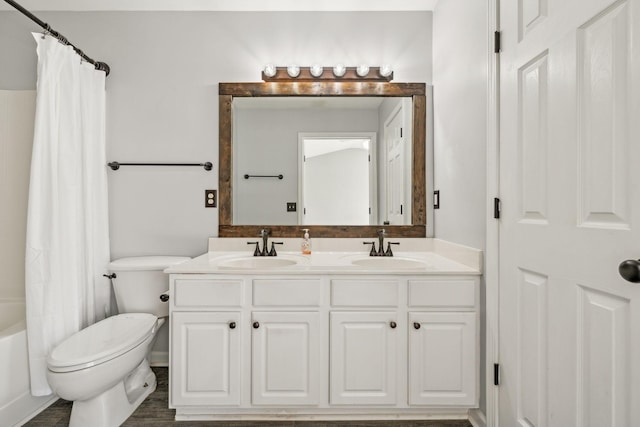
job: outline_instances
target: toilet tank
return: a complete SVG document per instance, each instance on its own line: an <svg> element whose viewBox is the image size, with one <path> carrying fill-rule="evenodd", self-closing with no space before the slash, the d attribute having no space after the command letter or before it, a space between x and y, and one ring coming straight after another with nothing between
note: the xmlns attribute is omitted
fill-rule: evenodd
<svg viewBox="0 0 640 427"><path fill-rule="evenodd" d="M160 301L160 295L169 290L169 275L162 271L168 267L190 259L189 257L169 256L145 256L141 257L128 257L115 260L109 264L109 270L116 276L112 281L119 313L150 313L159 317L168 316L169 312L169 303Z"/></svg>

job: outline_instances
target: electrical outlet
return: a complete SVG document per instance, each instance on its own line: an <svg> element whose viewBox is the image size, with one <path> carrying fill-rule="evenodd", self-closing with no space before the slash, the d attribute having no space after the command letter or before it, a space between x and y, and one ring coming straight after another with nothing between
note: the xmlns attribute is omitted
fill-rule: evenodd
<svg viewBox="0 0 640 427"><path fill-rule="evenodd" d="M205 207L208 208L213 208L217 206L217 190L205 190Z"/></svg>
<svg viewBox="0 0 640 427"><path fill-rule="evenodd" d="M296 202L287 202L286 204L287 212L296 212L297 208L296 207Z"/></svg>

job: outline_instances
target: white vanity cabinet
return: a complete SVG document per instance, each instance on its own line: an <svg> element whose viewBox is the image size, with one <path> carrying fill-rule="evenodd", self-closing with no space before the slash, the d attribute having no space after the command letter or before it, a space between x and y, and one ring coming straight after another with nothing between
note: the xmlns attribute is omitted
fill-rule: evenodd
<svg viewBox="0 0 640 427"><path fill-rule="evenodd" d="M408 349L409 405L450 406L475 406L478 400L478 320L477 305L478 293L477 278L440 278L436 279L412 279L408 281Z"/></svg>
<svg viewBox="0 0 640 427"><path fill-rule="evenodd" d="M399 327L399 307L401 291L400 281L395 278L355 277L331 277L330 282L330 296L331 300L330 313L330 403L337 405L377 405L394 406L398 404L398 379L403 376L405 371L398 363L407 352L401 345L404 327Z"/></svg>
<svg viewBox="0 0 640 427"><path fill-rule="evenodd" d="M263 417L273 419L283 415L300 418L337 418L417 417L430 414L461 417L478 404L478 295L479 279L477 275L330 274L321 272L295 275L262 274L171 274L170 407L175 408L177 420L212 420Z"/></svg>
<svg viewBox="0 0 640 427"><path fill-rule="evenodd" d="M242 303L243 281L239 279L213 278L188 276L171 280L170 319L170 404L175 407L182 406L239 406L241 397L241 380L242 314L240 310Z"/></svg>
<svg viewBox="0 0 640 427"><path fill-rule="evenodd" d="M397 405L397 380L400 373L397 368L397 361L402 352L400 352L398 335L403 333L397 329L397 312L331 312L330 317L330 403L338 405Z"/></svg>
<svg viewBox="0 0 640 427"><path fill-rule="evenodd" d="M411 312L409 316L409 360L408 364L409 382L409 405L454 406L475 406L477 397L476 390L476 314L471 312L467 313L421 313Z"/></svg>
<svg viewBox="0 0 640 427"><path fill-rule="evenodd" d="M240 338L237 325L240 321L240 312L174 312L172 320L171 336L173 349L179 350L172 353L171 370L171 387L172 401L174 405L224 405L237 406L240 402Z"/></svg>
<svg viewBox="0 0 640 427"><path fill-rule="evenodd" d="M279 406L302 405L318 405L320 398L320 352L327 347L320 341L320 324L318 312L254 312L252 314L252 365L251 380L252 397L251 401L253 405L274 405Z"/></svg>

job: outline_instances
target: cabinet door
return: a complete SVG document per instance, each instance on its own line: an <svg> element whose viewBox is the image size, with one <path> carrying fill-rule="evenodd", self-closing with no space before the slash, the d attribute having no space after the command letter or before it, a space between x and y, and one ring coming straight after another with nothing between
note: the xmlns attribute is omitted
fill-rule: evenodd
<svg viewBox="0 0 640 427"><path fill-rule="evenodd" d="M415 313L409 313L409 405L472 406L478 405L477 386L478 371L476 333L476 313L471 312L463 313L458 312L440 313Z"/></svg>
<svg viewBox="0 0 640 427"><path fill-rule="evenodd" d="M238 405L240 401L240 372L239 368L240 358L240 312L173 312L172 317L171 358L171 407L186 405Z"/></svg>
<svg viewBox="0 0 640 427"><path fill-rule="evenodd" d="M393 405L397 404L396 391L396 379L399 374L397 366L398 356L398 333L396 312L331 312L330 317L331 330L330 361L330 404Z"/></svg>
<svg viewBox="0 0 640 427"><path fill-rule="evenodd" d="M327 346L320 346L320 317L318 312L252 312L252 405L277 405L281 406L300 405L317 405L319 401L320 369L320 351Z"/></svg>

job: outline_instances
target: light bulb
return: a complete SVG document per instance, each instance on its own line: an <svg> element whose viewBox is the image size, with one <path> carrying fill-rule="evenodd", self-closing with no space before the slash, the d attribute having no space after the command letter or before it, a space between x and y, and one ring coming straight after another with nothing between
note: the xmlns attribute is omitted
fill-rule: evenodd
<svg viewBox="0 0 640 427"><path fill-rule="evenodd" d="M317 77L316 78L321 76L323 72L323 67L318 64L315 64L310 67L310 72L313 77Z"/></svg>
<svg viewBox="0 0 640 427"><path fill-rule="evenodd" d="M300 74L300 70L299 66L295 65L289 65L287 68L287 73L290 77L295 78Z"/></svg>
<svg viewBox="0 0 640 427"><path fill-rule="evenodd" d="M366 77L369 72L369 66L365 64L361 64L360 66L359 64L356 70L357 75L361 77Z"/></svg>
<svg viewBox="0 0 640 427"><path fill-rule="evenodd" d="M383 64L380 68L380 75L384 77L389 77L393 72L391 65L387 64Z"/></svg>
<svg viewBox="0 0 640 427"><path fill-rule="evenodd" d="M346 71L346 67L342 64L338 64L333 67L333 73L336 77L340 77L344 76Z"/></svg>
<svg viewBox="0 0 640 427"><path fill-rule="evenodd" d="M272 64L267 64L264 68L263 73L264 71L265 76L270 77L274 77L276 73L276 66Z"/></svg>

